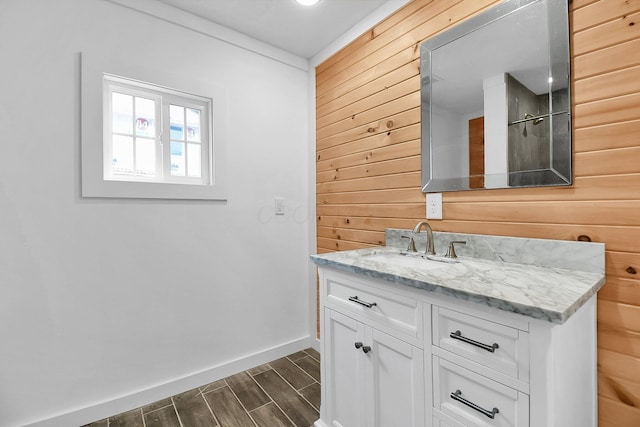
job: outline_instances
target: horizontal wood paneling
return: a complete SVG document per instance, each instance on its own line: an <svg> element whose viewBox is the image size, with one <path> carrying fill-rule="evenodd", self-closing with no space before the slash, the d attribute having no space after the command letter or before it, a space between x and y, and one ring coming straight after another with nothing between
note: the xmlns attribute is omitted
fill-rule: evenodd
<svg viewBox="0 0 640 427"><path fill-rule="evenodd" d="M348 56L333 64L316 78L318 95L323 95L325 86L330 88L342 83L361 70L371 69L381 62L380 58L388 58L407 48L414 48L417 43L443 29L451 24L451 20L456 21L471 13L468 7L460 8L461 0L441 0L431 2L424 8L420 9L397 25L400 31L386 31L378 35L365 45L357 49L348 46L344 49L349 52ZM477 3L487 3L487 0L477 0ZM418 27L410 28L412 23Z"/></svg>
<svg viewBox="0 0 640 427"><path fill-rule="evenodd" d="M604 22L606 22L621 18L638 10L637 1L629 0L608 0L606 1L597 1L583 7L578 8L573 12L572 17L573 31L577 32L600 25Z"/></svg>
<svg viewBox="0 0 640 427"><path fill-rule="evenodd" d="M364 177L378 176L402 173L410 171L420 171L420 155L415 155L410 157L356 166L322 172L318 172L316 176L318 182L329 182L338 180L353 179Z"/></svg>
<svg viewBox="0 0 640 427"><path fill-rule="evenodd" d="M634 383L640 383L640 359L605 349L599 348L598 351L598 364L600 369L600 373L606 376L610 376L618 378L624 378Z"/></svg>
<svg viewBox="0 0 640 427"><path fill-rule="evenodd" d="M419 58L408 63L375 80L359 82L357 81L352 82L353 85L360 83L355 89L337 98L333 101L317 108L316 115L320 124L326 122L327 115L351 105L360 100L377 94L396 84L415 78L419 75ZM321 122L320 119L326 119Z"/></svg>
<svg viewBox="0 0 640 427"><path fill-rule="evenodd" d="M574 58L573 65L573 75L576 80L610 72L629 67L635 66L640 64L640 40L635 39L600 50Z"/></svg>
<svg viewBox="0 0 640 427"><path fill-rule="evenodd" d="M581 103L595 101L608 98L612 96L618 96L630 94L640 91L640 80L638 76L640 72L640 65L635 67L627 68L593 76L576 81L574 85L575 94L574 99L576 103Z"/></svg>
<svg viewBox="0 0 640 427"><path fill-rule="evenodd" d="M490 202L474 203L449 203L443 206L443 217L454 220L476 220L480 215L484 220L499 222L519 222L557 224L580 224L629 226L636 225L638 220L637 216L640 211L640 199L631 201L553 201L523 202L519 201L499 203ZM609 214L616 211L616 215Z"/></svg>
<svg viewBox="0 0 640 427"><path fill-rule="evenodd" d="M600 300L604 299L612 301L624 301L629 304L632 304L636 306L640 306L640 277L637 279L614 277L608 276L606 285L600 290L598 295Z"/></svg>
<svg viewBox="0 0 640 427"><path fill-rule="evenodd" d="M317 237L318 252L321 253L346 250L359 249L368 247L379 246L379 244L375 243L368 244L366 243L351 241L345 241L337 239L330 239L321 237ZM323 252L319 252L322 248Z"/></svg>
<svg viewBox="0 0 640 427"><path fill-rule="evenodd" d="M630 147L638 147L638 136L640 133L640 120L633 120L635 121L619 122L606 125L577 129L574 132L574 144L576 152L581 152L612 149Z"/></svg>
<svg viewBox="0 0 640 427"><path fill-rule="evenodd" d="M640 227L622 227L587 225L564 224L560 226L553 224L511 223L489 222L480 219L476 221L453 221L445 220L439 223L433 222L436 229L441 231L501 235L505 236L539 238L566 240L575 240L582 235L588 236L595 242L606 242L606 249L623 251L631 245L637 245L637 239L640 235Z"/></svg>
<svg viewBox="0 0 640 427"><path fill-rule="evenodd" d="M399 68L411 63L418 63L419 57L419 50L414 46L410 46L395 54L391 57L383 59L376 67L362 71L358 71L359 74L353 75L341 84L334 87L327 88L323 94L317 93L316 102L317 108L321 109L326 105L332 103L332 100L342 97L351 92L356 90L366 83L370 83L375 84L378 79L382 79L390 73ZM325 107L330 111L336 110L338 105Z"/></svg>
<svg viewBox="0 0 640 427"><path fill-rule="evenodd" d="M640 184L640 174L623 174L621 175L603 175L575 177L573 187L569 188L564 187L532 188L522 192L519 196L519 200L524 201L550 200L559 201L570 199L575 201L584 200L598 201L603 200L637 200L638 194L637 188ZM486 192L464 192L448 193L444 196L449 202L480 201L484 202L495 201L513 201L513 190L505 189Z"/></svg>
<svg viewBox="0 0 640 427"><path fill-rule="evenodd" d="M375 107L368 105L360 107L367 110L355 113L351 116L321 128L317 129L316 136L318 140L338 135L355 127L363 126L378 121L387 117L392 113L410 110L420 103L420 92L414 90L413 92ZM392 120L385 120L383 129L392 129L394 125Z"/></svg>
<svg viewBox="0 0 640 427"><path fill-rule="evenodd" d="M330 147L323 149L318 149L316 158L318 167L322 170L336 167L340 164L333 164L325 165L325 160L337 159L341 162L344 162L343 158L356 153L364 152L396 144L413 140L419 140L420 136L420 127L418 123L414 123L408 126L395 129L339 145Z"/></svg>
<svg viewBox="0 0 640 427"><path fill-rule="evenodd" d="M630 174L640 172L640 164L637 160L640 155L640 147L636 146L637 147L614 148L606 150L596 151L585 153L575 153L575 176L594 176L611 174L613 172L608 165L615 164L617 165L615 172L618 174Z"/></svg>
<svg viewBox="0 0 640 427"><path fill-rule="evenodd" d="M631 40L636 39L640 36L640 26L636 25L640 20L640 12L637 11L637 3L628 1L628 4L635 4L635 13L626 14L617 19L611 19L596 26L582 31L575 31L572 42L573 55L577 56L597 50L609 47L619 43ZM612 0L605 0L594 4L604 4L606 9L609 9L606 5ZM607 14L602 18L607 19Z"/></svg>
<svg viewBox="0 0 640 427"><path fill-rule="evenodd" d="M420 140L416 139L396 146L380 148L348 155L341 157L332 159L322 162L317 162L316 167L316 171L338 170L345 167L368 164L382 161L415 156L420 156Z"/></svg>
<svg viewBox="0 0 640 427"><path fill-rule="evenodd" d="M579 104L574 107L574 127L577 129L593 126L616 123L640 119L640 93L632 94L603 99L585 104Z"/></svg>
<svg viewBox="0 0 640 427"><path fill-rule="evenodd" d="M640 426L640 232L640 0L575 0L571 1L572 88L574 184L567 187L470 191L443 193L443 221L430 221L434 230L469 233L569 240L585 235L597 242L605 242L607 283L599 293L599 417L601 426ZM420 148L419 43L494 4L499 0L414 0L316 68L316 144L317 252L322 253L384 244L384 228L411 228L425 216L424 196L420 191Z"/></svg>
<svg viewBox="0 0 640 427"><path fill-rule="evenodd" d="M606 254L606 270L609 277L614 276L623 278L640 280L640 250L633 252L618 252L610 249ZM636 248L639 243L635 243Z"/></svg>
<svg viewBox="0 0 640 427"><path fill-rule="evenodd" d="M599 426L603 426L606 423L611 426L620 427L635 427L640 425L640 409L633 405L631 400L621 401L622 396L617 395L617 400L610 399L605 397L601 397L598 402Z"/></svg>
<svg viewBox="0 0 640 427"><path fill-rule="evenodd" d="M420 112L419 106L410 110L396 113L390 115L384 119L375 121L361 125L335 135L330 136L323 139L318 139L316 143L317 149L321 150L341 144L352 142L359 139L382 133L389 135L396 129L402 128L406 126L413 125L419 122Z"/></svg>
<svg viewBox="0 0 640 427"><path fill-rule="evenodd" d="M604 300L598 302L598 319L600 323L616 329L617 330L623 330L638 335L640 332L640 306L637 306ZM637 357L640 357L638 353Z"/></svg>
<svg viewBox="0 0 640 427"><path fill-rule="evenodd" d="M364 243L372 245L384 245L385 238L384 237L384 231L352 230L354 229L331 227L333 228L325 227L318 227L317 232L317 236L331 240L345 240L347 241Z"/></svg>
<svg viewBox="0 0 640 427"><path fill-rule="evenodd" d="M329 134L335 133L336 129L336 123L347 120L348 127L356 123L356 118L360 118L361 114L366 111L377 106L385 104L397 99L416 92L416 87L419 87L419 76L414 72L412 76L402 81L388 81L389 85L384 87L379 91L363 99L355 99L354 92L342 98L348 98L344 101L353 101L344 107L333 111L322 117L318 117L316 122L318 139L322 137L322 132ZM399 108L391 106L395 111ZM399 70L405 69L405 66Z"/></svg>
<svg viewBox="0 0 640 427"><path fill-rule="evenodd" d="M364 217L406 218L418 218L423 216L425 207L424 203L414 204L388 204L363 204L325 205L317 205L316 213L320 216L327 215L353 216Z"/></svg>
<svg viewBox="0 0 640 427"><path fill-rule="evenodd" d="M572 3L572 12L574 12L585 6L598 2L600 0L570 0Z"/></svg>
<svg viewBox="0 0 640 427"><path fill-rule="evenodd" d="M337 181L318 183L316 189L317 194L370 190L380 189L420 187L420 171L392 175L388 175L377 177L355 179L343 181Z"/></svg>
<svg viewBox="0 0 640 427"><path fill-rule="evenodd" d="M598 333L598 346L601 348L638 358L640 358L640 333L632 331L621 329L615 326L611 326L601 321ZM634 384L634 388L640 388L640 384ZM602 315L606 318L607 313L603 311ZM609 303L614 306L615 306L615 303ZM603 300L599 303L602 304ZM601 314L599 310L599 316Z"/></svg>
<svg viewBox="0 0 640 427"><path fill-rule="evenodd" d="M376 231L380 231L384 232L386 228L399 228L406 229L415 227L415 222L413 218L364 217L350 216L317 215L317 227L328 227L347 228L355 230Z"/></svg>
<svg viewBox="0 0 640 427"><path fill-rule="evenodd" d="M629 381L625 379L608 376L607 377L601 376L598 381L599 385L599 392L601 396L613 400L620 400L636 407L640 407L640 403L637 399L638 393L638 384Z"/></svg>
<svg viewBox="0 0 640 427"><path fill-rule="evenodd" d="M330 205L351 203L362 204L374 204L401 203L412 202L417 204L423 202L424 196L421 192L410 188L406 189L378 190L339 193L317 194L317 205Z"/></svg>

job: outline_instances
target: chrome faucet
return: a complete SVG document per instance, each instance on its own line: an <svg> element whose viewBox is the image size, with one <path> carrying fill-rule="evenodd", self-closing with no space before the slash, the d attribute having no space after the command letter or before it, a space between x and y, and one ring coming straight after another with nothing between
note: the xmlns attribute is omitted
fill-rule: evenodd
<svg viewBox="0 0 640 427"><path fill-rule="evenodd" d="M414 227L413 232L417 234L420 233L421 227L425 226L427 233L427 244L425 252L428 255L435 255L434 242L433 237L433 233L431 228L427 221L421 221Z"/></svg>

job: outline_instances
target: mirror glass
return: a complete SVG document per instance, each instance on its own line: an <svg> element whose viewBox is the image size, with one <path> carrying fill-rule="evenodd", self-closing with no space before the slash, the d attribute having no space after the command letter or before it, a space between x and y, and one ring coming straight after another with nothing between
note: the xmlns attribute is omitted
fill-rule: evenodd
<svg viewBox="0 0 640 427"><path fill-rule="evenodd" d="M424 42L421 47L422 192L435 192L477 189L564 185L571 185L571 145L568 4L566 0L508 0Z"/></svg>

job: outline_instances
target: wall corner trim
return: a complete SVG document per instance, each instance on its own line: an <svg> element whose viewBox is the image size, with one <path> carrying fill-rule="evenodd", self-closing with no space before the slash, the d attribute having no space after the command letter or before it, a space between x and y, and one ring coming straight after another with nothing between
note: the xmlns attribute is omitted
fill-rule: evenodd
<svg viewBox="0 0 640 427"><path fill-rule="evenodd" d="M309 60L273 46L236 31L167 4L154 0L104 0L104 1L148 15L229 44L307 72L310 68Z"/></svg>

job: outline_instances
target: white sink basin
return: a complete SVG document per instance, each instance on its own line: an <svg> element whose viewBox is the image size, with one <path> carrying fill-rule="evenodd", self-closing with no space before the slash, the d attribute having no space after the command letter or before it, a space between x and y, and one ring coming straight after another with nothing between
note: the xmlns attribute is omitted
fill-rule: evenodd
<svg viewBox="0 0 640 427"><path fill-rule="evenodd" d="M393 266L407 267L422 270L431 270L445 267L453 261L444 261L434 260L418 255L407 255L396 253L375 253L364 257L368 260L386 264Z"/></svg>

